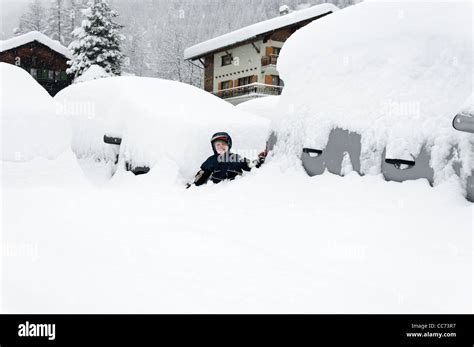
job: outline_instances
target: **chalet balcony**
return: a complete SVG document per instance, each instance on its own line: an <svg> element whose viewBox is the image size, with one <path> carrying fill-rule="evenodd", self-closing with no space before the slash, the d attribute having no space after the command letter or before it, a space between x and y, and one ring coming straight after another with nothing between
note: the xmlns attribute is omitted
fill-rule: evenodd
<svg viewBox="0 0 474 347"><path fill-rule="evenodd" d="M277 64L278 56L276 55L266 55L261 58L261 65L264 66L271 65L275 65Z"/></svg>
<svg viewBox="0 0 474 347"><path fill-rule="evenodd" d="M240 97L250 96L255 97L263 96L280 95L284 86L271 85L259 83L252 83L247 85L226 89L221 90L211 93L223 99L235 98Z"/></svg>

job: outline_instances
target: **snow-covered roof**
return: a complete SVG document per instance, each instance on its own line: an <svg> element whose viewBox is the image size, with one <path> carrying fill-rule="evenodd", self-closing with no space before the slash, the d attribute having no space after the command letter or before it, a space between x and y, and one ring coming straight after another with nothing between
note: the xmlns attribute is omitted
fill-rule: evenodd
<svg viewBox="0 0 474 347"><path fill-rule="evenodd" d="M254 24L234 31L212 39L208 40L185 49L184 54L184 59L194 59L212 51L238 43L268 32L279 29L300 22L328 13L340 10L337 6L329 3L325 3L297 11Z"/></svg>
<svg viewBox="0 0 474 347"><path fill-rule="evenodd" d="M59 41L53 40L45 35L37 31L33 31L26 33L6 40L0 41L0 52L24 45L31 42L36 41L47 46L51 49L64 56L70 59L72 58L72 54L67 47L63 46Z"/></svg>

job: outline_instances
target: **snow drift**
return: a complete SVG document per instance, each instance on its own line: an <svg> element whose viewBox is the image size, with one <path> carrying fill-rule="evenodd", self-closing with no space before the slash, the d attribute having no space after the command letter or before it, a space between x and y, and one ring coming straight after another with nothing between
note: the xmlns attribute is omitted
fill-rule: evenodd
<svg viewBox="0 0 474 347"><path fill-rule="evenodd" d="M87 69L86 69L84 73L74 80L75 83L77 83L89 81L101 78L104 78L114 76L109 73L102 67L98 65L92 65Z"/></svg>
<svg viewBox="0 0 474 347"><path fill-rule="evenodd" d="M56 111L53 99L42 86L37 83L25 70L10 64L0 63L1 93L1 134L2 160L15 161L27 161L39 156L50 159L55 158L70 146L71 132L68 119Z"/></svg>
<svg viewBox="0 0 474 347"><path fill-rule="evenodd" d="M264 119L238 110L232 105L198 88L179 82L158 79L126 76L100 79L70 86L56 95L56 102L70 114L73 130L72 148L79 158L91 157L109 161L114 159L113 145L103 144L103 134L124 138L120 147L121 157L128 161L134 166L153 166L158 163L175 165L184 176L192 176L202 163L212 152L209 141L212 134L218 131L228 131L233 138L235 151L250 155L257 155L258 151L264 148L268 133L268 121Z"/></svg>
<svg viewBox="0 0 474 347"><path fill-rule="evenodd" d="M452 128L453 117L460 111L472 92L473 64L472 2L382 2L370 1L351 6L310 24L299 30L286 41L278 61L278 68L285 85L278 108L287 112L277 127L281 139L280 150L299 155L302 147L325 148L330 130L338 127L362 134L361 164L363 173L379 173L382 153L386 148L388 158L414 159L425 145L431 156L431 165L435 171L435 183L450 178L452 161L447 159L452 156L462 164L461 177L466 179L474 168L474 137L470 134L458 132Z"/></svg>

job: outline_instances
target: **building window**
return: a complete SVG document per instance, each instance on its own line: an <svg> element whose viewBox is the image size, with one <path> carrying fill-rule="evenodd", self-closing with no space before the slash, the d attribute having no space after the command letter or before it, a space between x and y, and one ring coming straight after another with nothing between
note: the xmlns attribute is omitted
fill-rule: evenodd
<svg viewBox="0 0 474 347"><path fill-rule="evenodd" d="M238 85L241 86L247 85L252 83L252 76L248 76L240 78L238 80Z"/></svg>
<svg viewBox="0 0 474 347"><path fill-rule="evenodd" d="M229 54L222 56L221 59L222 64L221 64L222 66L229 65L232 63L232 56Z"/></svg>
<svg viewBox="0 0 474 347"><path fill-rule="evenodd" d="M281 49L280 47L272 47L272 55L279 56Z"/></svg>
<svg viewBox="0 0 474 347"><path fill-rule="evenodd" d="M67 73L65 71L61 71L60 74L60 80L63 81L67 80L68 78Z"/></svg>
<svg viewBox="0 0 474 347"><path fill-rule="evenodd" d="M48 79L50 80L54 80L54 71L52 70L48 70Z"/></svg>
<svg viewBox="0 0 474 347"><path fill-rule="evenodd" d="M48 79L49 74L47 69L38 69L37 78L40 80L44 80Z"/></svg>
<svg viewBox="0 0 474 347"><path fill-rule="evenodd" d="M31 76L36 79L37 79L37 69L33 68L31 68L30 71Z"/></svg>
<svg viewBox="0 0 474 347"><path fill-rule="evenodd" d="M221 82L221 88L222 90L227 89L231 88L230 87L230 81L225 81Z"/></svg>
<svg viewBox="0 0 474 347"><path fill-rule="evenodd" d="M271 76L272 78L272 85L280 86L282 81L281 81L279 76L277 75L273 75Z"/></svg>

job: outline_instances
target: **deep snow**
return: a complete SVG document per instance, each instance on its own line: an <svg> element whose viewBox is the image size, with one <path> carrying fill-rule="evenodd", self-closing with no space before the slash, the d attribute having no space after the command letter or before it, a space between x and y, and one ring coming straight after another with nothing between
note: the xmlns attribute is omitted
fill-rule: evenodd
<svg viewBox="0 0 474 347"><path fill-rule="evenodd" d="M177 177L176 168L171 165L141 177L120 170L109 182L92 184L85 180L73 154L67 152L55 161L39 159L26 163L2 162L2 229L4 256L2 287L4 312L149 312L158 313L193 312L306 312L409 313L472 312L472 206L462 196L456 182L446 182L432 189L425 180L400 183L385 182L382 177L351 174L343 178L329 174L310 178L301 170L282 170L280 163L270 159L265 166L235 181L185 190Z"/></svg>

